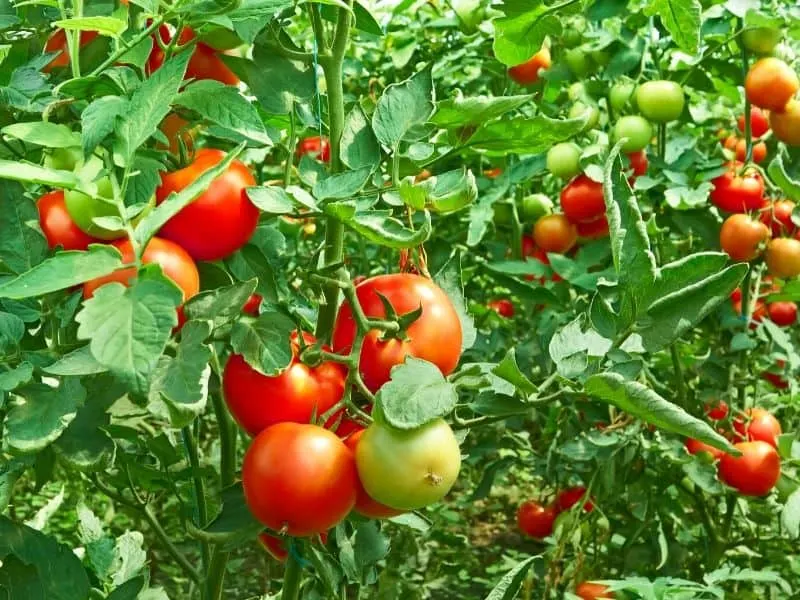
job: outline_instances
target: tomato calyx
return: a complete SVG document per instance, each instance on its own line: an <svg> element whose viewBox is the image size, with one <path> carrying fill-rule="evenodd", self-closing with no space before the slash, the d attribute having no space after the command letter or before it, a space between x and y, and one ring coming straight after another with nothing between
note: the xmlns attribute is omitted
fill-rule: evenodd
<svg viewBox="0 0 800 600"><path fill-rule="evenodd" d="M403 314L398 315L389 299L383 293L375 292L384 308L386 317L385 319L374 323L384 330L379 340L384 341L395 339L402 341L409 341L410 339L407 333L408 328L421 317L423 310L421 302L418 308ZM397 324L397 328L385 326L392 323Z"/></svg>

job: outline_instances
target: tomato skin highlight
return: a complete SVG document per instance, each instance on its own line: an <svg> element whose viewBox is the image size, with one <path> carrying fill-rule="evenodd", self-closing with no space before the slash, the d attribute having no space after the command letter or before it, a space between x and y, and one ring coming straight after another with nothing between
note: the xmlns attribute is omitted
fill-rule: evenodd
<svg viewBox="0 0 800 600"><path fill-rule="evenodd" d="M733 446L743 454L737 457L724 453L719 463L719 476L722 481L747 496L765 496L775 486L780 476L780 458L774 447L764 441L754 441L750 442L740 442Z"/></svg>
<svg viewBox="0 0 800 600"><path fill-rule="evenodd" d="M598 583L588 582L583 582L575 588L575 595L579 596L582 600L597 600L608 599L610 600L615 598L615 594L609 590L607 586Z"/></svg>
<svg viewBox="0 0 800 600"><path fill-rule="evenodd" d="M562 214L553 214L542 217L535 223L533 233L534 240L538 248L547 253L566 253L574 246L577 241L577 232L575 226Z"/></svg>
<svg viewBox="0 0 800 600"><path fill-rule="evenodd" d="M357 487L357 497L354 510L361 515L369 518L378 519L390 518L404 513L403 511L395 509L380 503L368 495L359 477ZM345 445L357 456L357 448L363 434L366 429L358 425L358 429L345 437L341 435L341 427L337 431L337 435L344 438Z"/></svg>
<svg viewBox="0 0 800 600"><path fill-rule="evenodd" d="M782 433L782 429L779 421L769 411L756 407L746 411L744 415L736 418L733 422L733 426L739 440L754 441L761 441L769 444L777 449L777 439Z"/></svg>
<svg viewBox="0 0 800 600"><path fill-rule="evenodd" d="M314 415L321 416L334 406L344 395L346 369L341 365L327 360L312 368L299 360L299 344L295 333L292 337L292 360L287 369L275 376L266 376L253 369L241 355L235 354L230 357L223 372L223 387L226 404L236 421L251 435L256 435L270 426L283 422L309 423ZM303 333L306 346L315 343L315 338L309 334ZM336 413L331 418L331 423L339 417Z"/></svg>
<svg viewBox="0 0 800 600"><path fill-rule="evenodd" d="M358 301L367 317L386 318L385 309L378 294L386 297L399 316L416 310L422 305L422 315L408 327L406 332L408 340L392 339L382 340L383 333L372 329L365 337L360 358L359 368L365 383L370 390L374 392L390 379L391 368L403 362L408 355L426 360L436 365L445 376L457 367L461 352L462 332L458 314L444 291L429 279L415 274L397 273L369 278L356 287ZM356 327L350 306L345 301L340 308L335 323L332 339L333 352L342 353L349 352L356 333Z"/></svg>
<svg viewBox="0 0 800 600"><path fill-rule="evenodd" d="M169 277L183 291L183 303L198 293L200 288L199 273L194 262L185 250L173 242L156 237L152 237L142 256L142 264L159 264L165 276ZM118 282L127 286L132 278L136 277L137 271L135 267L118 270L108 275L97 278L84 283L83 290L83 298L92 298L96 289L109 282ZM128 238L111 243L121 252L123 263L128 264L134 262L134 251Z"/></svg>
<svg viewBox="0 0 800 600"><path fill-rule="evenodd" d="M255 231L260 213L247 196L245 189L257 183L247 166L235 159L225 171L213 181L203 193L168 221L159 232L160 236L178 243L196 260L218 260L226 257L244 246ZM179 192L191 183L205 171L219 163L225 156L224 152L212 149L202 149L196 154L195 161L184 169L161 175L161 184L156 192L157 204L161 203L173 192Z"/></svg>
<svg viewBox="0 0 800 600"><path fill-rule="evenodd" d="M521 532L527 536L538 539L542 539L547 537L553 533L555 520L558 514L555 506L544 506L534 501L527 501L521 504L517 512L517 523Z"/></svg>
<svg viewBox="0 0 800 600"><path fill-rule="evenodd" d="M762 222L753 220L747 214L735 214L728 217L724 222L720 231L720 245L723 251L727 253L731 259L737 262L745 262L753 260L761 254L763 245L770 237L770 230Z"/></svg>
<svg viewBox="0 0 800 600"><path fill-rule="evenodd" d="M509 77L519 84L525 86L531 86L538 82L540 75L540 71L548 69L552 63L549 48L543 47L530 59L522 64L508 68L508 73Z"/></svg>
<svg viewBox="0 0 800 600"><path fill-rule="evenodd" d="M50 250L60 246L65 250L87 250L89 244L96 243L102 243L97 239L92 237L79 228L72 219L67 210L64 198L64 192L59 190L47 193L40 197L37 203L40 226L47 240Z"/></svg>
<svg viewBox="0 0 800 600"><path fill-rule="evenodd" d="M794 70L782 60L772 57L768 57L759 60L752 65L745 79L745 90L747 98L752 104L760 108L780 112L784 110L788 103L800 88L800 81Z"/></svg>
<svg viewBox="0 0 800 600"><path fill-rule="evenodd" d="M594 181L584 174L576 177L563 188L560 197L561 206L565 217L574 224L594 221L605 213L606 207L601 183Z"/></svg>
<svg viewBox="0 0 800 600"><path fill-rule="evenodd" d="M777 238L770 241L766 250L765 260L770 274L776 277L784 279L795 277L800 274L800 240L792 238Z"/></svg>
<svg viewBox="0 0 800 600"><path fill-rule="evenodd" d="M353 454L334 433L315 425L291 423L279 423L261 432L252 442L245 455L242 470L242 482L246 501L254 517L267 527L294 537L306 537L326 532L344 519L355 505L357 489L357 475Z"/></svg>
<svg viewBox="0 0 800 600"><path fill-rule="evenodd" d="M560 492L556 499L556 506L559 512L563 512L569 510L583 499L586 494L586 488L582 486L569 488ZM594 505L590 497L583 503L583 510L586 512L592 512L594 509Z"/></svg>
<svg viewBox="0 0 800 600"><path fill-rule="evenodd" d="M710 194L710 201L721 209L728 212L738 213L763 209L766 203L764 197L764 182L761 176L757 171L751 170L739 176L738 171L744 166L740 163L730 163L730 169L712 181L714 188Z"/></svg>

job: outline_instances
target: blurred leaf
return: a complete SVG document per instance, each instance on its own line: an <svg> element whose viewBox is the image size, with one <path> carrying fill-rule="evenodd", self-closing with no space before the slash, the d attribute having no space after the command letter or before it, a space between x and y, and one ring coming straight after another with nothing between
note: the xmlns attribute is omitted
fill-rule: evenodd
<svg viewBox="0 0 800 600"><path fill-rule="evenodd" d="M584 118L564 120L551 119L543 115L538 115L531 118L519 117L482 124L473 136L469 138L466 145L475 150L503 156L509 153L530 154L538 154L544 152L557 143L571 139L583 129L586 121Z"/></svg>
<svg viewBox="0 0 800 600"><path fill-rule="evenodd" d="M21 273L31 268L43 259L47 251L47 243L40 231L30 224L38 221L38 214L35 204L24 196L22 186L16 183L3 181L3 163L9 163L14 169L24 171L26 167L17 162L0 160L0 233L0 265L4 265L14 273Z"/></svg>

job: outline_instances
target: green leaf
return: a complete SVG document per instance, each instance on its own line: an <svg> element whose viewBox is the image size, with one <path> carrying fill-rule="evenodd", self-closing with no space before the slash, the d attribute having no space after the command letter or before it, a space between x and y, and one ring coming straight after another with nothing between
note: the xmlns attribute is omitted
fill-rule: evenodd
<svg viewBox="0 0 800 600"><path fill-rule="evenodd" d="M184 311L188 319L212 320L216 326L227 321L237 318L241 314L242 308L256 287L256 280L252 279L248 281L233 284L202 292L191 299L184 305Z"/></svg>
<svg viewBox="0 0 800 600"><path fill-rule="evenodd" d="M462 336L461 351L471 348L477 339L477 331L472 318L468 311L463 289L463 285L461 265L461 254L457 251L433 277L436 284L446 293L458 315L461 326Z"/></svg>
<svg viewBox="0 0 800 600"><path fill-rule="evenodd" d="M171 105L182 85L187 64L192 52L183 52L168 61L151 76L144 81L131 95L129 108L116 123L116 137L115 152L120 154L125 164L130 164L134 154L156 131L159 125L171 110Z"/></svg>
<svg viewBox="0 0 800 600"><path fill-rule="evenodd" d="M800 202L800 183L791 178L787 173L784 164L782 155L778 154L771 162L768 168L768 174L772 180L789 199Z"/></svg>
<svg viewBox="0 0 800 600"><path fill-rule="evenodd" d="M117 38L127 29L127 22L118 18L106 16L88 16L86 17L77 17L66 19L58 20L52 23L53 27L64 29L70 31L95 31L104 36Z"/></svg>
<svg viewBox="0 0 800 600"><path fill-rule="evenodd" d="M464 208L475 202L478 197L478 189L472 172L463 167L456 170L437 175L417 184L413 183L413 178L407 178L401 184L399 194L404 203L418 210L424 208L440 213L451 213Z"/></svg>
<svg viewBox="0 0 800 600"><path fill-rule="evenodd" d="M24 336L26 329L25 324L20 318L13 314L4 312L0 312L0 352L5 354L17 347Z"/></svg>
<svg viewBox="0 0 800 600"><path fill-rule="evenodd" d="M265 25L274 19L277 14L293 5L292 0L241 0L232 11L227 13L227 16L233 24L236 34L247 43L253 43L260 31L264 29ZM195 15L196 9L191 4L186 6L191 16Z"/></svg>
<svg viewBox="0 0 800 600"><path fill-rule="evenodd" d="M246 190L248 197L255 206L265 213L278 215L294 213L296 210L295 203L284 188L276 186L263 186L259 187L251 187Z"/></svg>
<svg viewBox="0 0 800 600"><path fill-rule="evenodd" d="M34 183L50 187L70 190L75 189L81 189L82 182L74 172L50 169L22 161L15 161L0 159L0 180L9 180L30 183ZM2 181L2 185L9 185Z"/></svg>
<svg viewBox="0 0 800 600"><path fill-rule="evenodd" d="M78 406L82 404L86 396L85 390L76 379L63 379L58 388L36 382L15 392L24 398L26 402L12 407L6 418L6 433L4 443L13 451L24 453L39 452L57 439L76 416Z"/></svg>
<svg viewBox="0 0 800 600"><path fill-rule="evenodd" d="M356 104L346 116L340 144L341 160L349 169L356 170L367 167L372 171L379 166L381 157L380 146L368 119L360 105Z"/></svg>
<svg viewBox="0 0 800 600"><path fill-rule="evenodd" d="M674 41L681 49L690 54L696 54L700 44L701 14L702 7L699 0L650 0L644 8L644 14L648 16L658 15L664 26L668 30Z"/></svg>
<svg viewBox="0 0 800 600"><path fill-rule="evenodd" d="M16 523L4 516L0 515L0 558L3 564L0 568L0 588L6 592L8 598L54 600L83 600L89 597L90 586L87 575L79 559L75 556L70 548L35 530Z"/></svg>
<svg viewBox="0 0 800 600"><path fill-rule="evenodd" d="M106 368L99 364L96 359L92 356L89 346L85 345L63 356L49 366L43 367L43 371L48 374L58 376L80 376L97 374L105 372Z"/></svg>
<svg viewBox="0 0 800 600"><path fill-rule="evenodd" d="M70 128L64 125L47 122L35 121L37 122L19 122L2 128L1 133L28 143L49 148L66 148L80 146L81 138L79 134L72 132Z"/></svg>
<svg viewBox="0 0 800 600"><path fill-rule="evenodd" d="M160 274L156 275L141 271L139 277L131 287L127 288L118 283L107 284L97 289L93 297L85 302L75 319L79 324L78 339L89 339L91 352L98 362L127 385L131 391L140 396L146 395L153 372L170 336L171 329L177 324L176 308L182 301L182 293L172 281Z"/></svg>
<svg viewBox="0 0 800 600"><path fill-rule="evenodd" d="M531 154L538 154L544 152L557 143L571 139L583 129L586 122L586 118L562 120L551 119L543 115L538 115L532 118L520 117L483 124L467 142L467 146L477 150L496 155L504 155L508 153Z"/></svg>
<svg viewBox="0 0 800 600"><path fill-rule="evenodd" d="M656 279L650 290L644 290L640 300L643 307L649 307L653 302L679 291L708 277L722 270L728 262L727 254L719 252L700 252L678 259L659 268Z"/></svg>
<svg viewBox="0 0 800 600"><path fill-rule="evenodd" d="M272 146L273 142L269 136L256 108L233 86L228 86L214 80L201 80L192 83L175 99L175 103L198 113L205 119L228 130L233 131L248 139L265 146Z"/></svg>
<svg viewBox="0 0 800 600"><path fill-rule="evenodd" d="M78 285L84 282L110 273L122 266L121 254L115 247L108 245L91 245L88 251L74 251L60 252L40 263L28 271L0 285L0 297L19 299L39 296Z"/></svg>
<svg viewBox="0 0 800 600"><path fill-rule="evenodd" d="M111 95L98 98L90 103L81 114L82 144L84 156L90 155L101 142L113 132L117 118L123 116L129 108L129 101L123 97Z"/></svg>
<svg viewBox="0 0 800 600"><path fill-rule="evenodd" d="M277 375L288 367L292 359L292 352L290 342L290 335L295 329L295 323L288 317L278 312L265 312L255 319L241 320L234 325L231 334L231 342L234 352L243 356L245 360L253 369L267 376L273 376Z"/></svg>
<svg viewBox="0 0 800 600"><path fill-rule="evenodd" d="M526 397L533 395L538 389L520 369L516 360L515 349L513 348L507 352L505 356L500 362L491 372L495 375L509 382Z"/></svg>
<svg viewBox="0 0 800 600"><path fill-rule="evenodd" d="M410 248L418 246L426 241L431 233L431 221L429 213L425 212L425 222L418 230L407 229L401 221L391 216L391 211L372 211L363 213L357 213L343 222L348 226L364 237L370 242L395 249Z"/></svg>
<svg viewBox="0 0 800 600"><path fill-rule="evenodd" d="M485 600L514 600L519 592L527 573L534 561L542 557L537 555L528 558L520 562L511 570L503 576L497 584L487 596Z"/></svg>
<svg viewBox="0 0 800 600"><path fill-rule="evenodd" d="M588 377L585 386L585 392L589 395L613 405L635 417L639 418L666 431L699 440L723 451L733 454L737 452L727 439L726 439L705 422L692 416L679 407L667 401L654 391L637 382L626 380L620 375L615 373L601 373Z"/></svg>
<svg viewBox="0 0 800 600"><path fill-rule="evenodd" d="M793 492L786 501L781 514L781 523L791 538L796 538L800 537L800 489Z"/></svg>
<svg viewBox="0 0 800 600"><path fill-rule="evenodd" d="M458 399L455 387L446 380L437 366L424 360L408 356L403 363L392 368L390 381L384 384L377 393L376 400L386 421L395 428L408 430L417 428L452 411Z"/></svg>
<svg viewBox="0 0 800 600"><path fill-rule="evenodd" d="M38 214L35 204L23 195L23 190L20 184L0 181L0 238L0 265L4 265L13 273L21 273L31 268L43 259L47 251L47 243L41 232L30 224L38 222ZM2 165L0 165L0 179L2 175Z"/></svg>
<svg viewBox="0 0 800 600"><path fill-rule="evenodd" d="M245 544L250 543L264 530L264 526L257 522L246 505L242 485L238 483L222 491L222 503L219 512L209 524L200 532L196 532L195 537L207 540L218 545L222 550L232 550Z"/></svg>
<svg viewBox="0 0 800 600"><path fill-rule="evenodd" d="M360 191L368 181L372 171L372 167L365 167L357 170L334 174L319 181L313 186L313 193L316 198L320 200L331 199L344 199L352 197Z"/></svg>
<svg viewBox="0 0 800 600"><path fill-rule="evenodd" d="M443 128L455 128L476 125L482 125L505 114L516 110L533 100L534 96L530 95L504 96L498 97L484 96L464 97L461 90L456 90L454 98L450 100L445 100L438 103L436 112L429 121Z"/></svg>
<svg viewBox="0 0 800 600"><path fill-rule="evenodd" d="M234 57L224 57L225 63L246 83L262 108L269 114L287 114L291 112L295 103L303 102L312 97L314 90L314 70L282 57L268 46L256 45L253 51L253 60Z"/></svg>
<svg viewBox="0 0 800 600"><path fill-rule="evenodd" d="M540 50L546 37L559 38L562 32L561 22L557 8L568 8L568 3L557 4L551 7L546 5L540 0L505 0L498 8L506 15L493 20L495 32L493 47L494 53L498 60L509 67L524 63Z"/></svg>
<svg viewBox="0 0 800 600"><path fill-rule="evenodd" d="M429 118L434 110L435 93L429 68L414 75L406 81L387 86L378 102L372 122L374 132L379 142L392 149L396 149L400 142L413 127L424 124Z"/></svg>
<svg viewBox="0 0 800 600"><path fill-rule="evenodd" d="M21 385L28 383L32 379L33 371L33 365L28 362L24 362L7 371L0 371L0 393L12 391Z"/></svg>

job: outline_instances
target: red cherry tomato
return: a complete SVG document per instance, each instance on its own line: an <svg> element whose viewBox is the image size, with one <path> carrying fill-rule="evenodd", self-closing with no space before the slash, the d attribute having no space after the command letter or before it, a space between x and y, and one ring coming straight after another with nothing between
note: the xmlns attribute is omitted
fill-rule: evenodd
<svg viewBox="0 0 800 600"><path fill-rule="evenodd" d="M752 65L745 79L745 90L747 99L753 104L761 108L779 112L783 111L787 104L800 88L800 81L795 71L783 61L774 57L768 57L759 60Z"/></svg>
<svg viewBox="0 0 800 600"><path fill-rule="evenodd" d="M588 582L583 582L575 588L575 595L579 596L582 600L596 600L607 599L611 600L615 598L615 594L609 590L607 586L598 583Z"/></svg>
<svg viewBox="0 0 800 600"><path fill-rule="evenodd" d="M495 311L501 316L508 318L513 317L515 312L513 303L507 299L496 299L498 300L493 300L488 303L488 308Z"/></svg>
<svg viewBox="0 0 800 600"><path fill-rule="evenodd" d="M733 261L744 262L753 260L761 254L765 244L770 239L770 229L760 221L752 219L746 214L733 214L725 220L720 231L720 245L723 251L727 253Z"/></svg>
<svg viewBox="0 0 800 600"><path fill-rule="evenodd" d="M403 511L395 509L378 502L369 496L361 483L360 477L357 483L357 497L354 510L363 516L374 519L381 519L393 517L403 513ZM359 429L348 436L344 440L345 444L355 456L357 446L366 428L359 426ZM340 430L337 430L337 435L341 435Z"/></svg>
<svg viewBox="0 0 800 600"><path fill-rule="evenodd" d="M765 258L769 273L776 277L786 279L795 277L800 275L800 240L792 238L777 238L770 241L767 247Z"/></svg>
<svg viewBox="0 0 800 600"><path fill-rule="evenodd" d="M298 159L305 155L308 155L321 161L327 163L330 161L330 145L327 138L318 136L313 136L304 138L299 142L296 150L296 154Z"/></svg>
<svg viewBox="0 0 800 600"><path fill-rule="evenodd" d="M760 174L756 171L751 170L739 175L739 171L742 167L741 163L731 163L730 169L712 181L714 188L710 195L711 202L724 211L736 213L762 209L765 205L764 192L764 183Z"/></svg>
<svg viewBox="0 0 800 600"><path fill-rule="evenodd" d="M755 142L752 147L752 153L751 158L753 163L759 163L763 162L767 155L768 150L766 144L763 142ZM735 154L737 160L744 162L746 157L746 139L739 139L735 147Z"/></svg>
<svg viewBox="0 0 800 600"><path fill-rule="evenodd" d="M746 411L744 416L737 417L733 422L733 426L739 440L756 441L760 441L768 443L777 449L777 437L783 432L779 421L769 412L761 408L754 408Z"/></svg>
<svg viewBox="0 0 800 600"><path fill-rule="evenodd" d="M158 234L179 244L196 260L216 260L225 258L245 245L255 230L259 216L259 211L248 198L245 189L256 184L254 177L243 163L235 159L224 173L213 181L202 194L168 221ZM202 149L196 154L195 161L184 169L161 175L161 184L156 192L157 204L161 203L173 192L179 192L193 182L205 171L219 163L226 156L222 151L211 149Z"/></svg>
<svg viewBox="0 0 800 600"><path fill-rule="evenodd" d="M731 151L735 151L737 145L740 139L734 134L730 134L724 139L723 144L724 148Z"/></svg>
<svg viewBox="0 0 800 600"><path fill-rule="evenodd" d="M646 175L649 163L645 149L640 151L627 154L630 161L630 166L633 172L633 177Z"/></svg>
<svg viewBox="0 0 800 600"><path fill-rule="evenodd" d="M225 400L231 413L240 425L251 435L255 435L272 425L283 422L309 423L314 415L321 416L335 405L343 396L345 384L346 370L341 364L327 361L313 367L306 365L298 359L299 345L296 332L292 337L293 358L286 370L276 376L265 376L250 367L241 355L234 354L229 359L223 372L223 384ZM316 339L309 334L303 333L306 345L312 345ZM328 423L334 423L339 415L333 415Z"/></svg>
<svg viewBox="0 0 800 600"><path fill-rule="evenodd" d="M43 68L46 73L56 68L64 68L69 66L70 62L70 56L67 41L66 33L63 29L59 29L52 33L45 44L44 50L46 53L55 52L61 52ZM79 47L82 48L92 42L99 34L95 31L81 31L79 37Z"/></svg>
<svg viewBox="0 0 800 600"><path fill-rule="evenodd" d="M577 231L574 225L562 214L550 214L542 217L535 223L533 233L534 240L538 248L547 253L557 253L562 254L567 252L574 246L577 241Z"/></svg>
<svg viewBox="0 0 800 600"><path fill-rule="evenodd" d="M708 417L713 420L721 420L725 418L729 411L728 404L722 400L715 400L717 401L708 402L705 406L705 410Z"/></svg>
<svg viewBox="0 0 800 600"><path fill-rule="evenodd" d="M262 431L252 442L244 458L242 470L242 481L246 502L254 517L270 529L295 537L310 536L326 532L344 519L355 505L358 480L353 454L335 434L323 428L311 424L279 423Z"/></svg>
<svg viewBox="0 0 800 600"><path fill-rule="evenodd" d="M401 273L371 277L356 287L358 300L367 318L385 318L386 314L379 293L387 299L399 316L422 308L422 315L407 328L406 339L383 339L384 333L373 329L365 337L360 358L359 368L367 387L374 392L390 379L391 368L403 362L407 355L433 362L445 376L452 372L457 365L461 352L462 332L458 314L444 291L429 279L418 275ZM332 345L335 352L342 353L349 351L355 337L356 327L350 306L345 302L339 309L333 332Z"/></svg>
<svg viewBox="0 0 800 600"><path fill-rule="evenodd" d="M504 170L500 168L491 168L483 171L483 175L489 179L495 179L501 176Z"/></svg>
<svg viewBox="0 0 800 600"><path fill-rule="evenodd" d="M227 85L238 85L239 79L219 57L219 53L213 48L199 41L193 50L186 70L185 79L206 80L215 80ZM154 38L153 48L147 62L147 71L150 75L163 65L165 58L164 52ZM178 45L184 45L196 37L194 31L188 27L184 27L178 37ZM157 32L164 46L170 43L172 39L172 34L169 27L162 24Z"/></svg>
<svg viewBox="0 0 800 600"><path fill-rule="evenodd" d="M798 309L796 303L789 301L780 301L778 302L774 302L767 305L767 312L770 319L777 325L781 327L785 327L793 325L796 322Z"/></svg>
<svg viewBox="0 0 800 600"><path fill-rule="evenodd" d="M780 237L786 235L791 236L795 235L797 228L793 222L791 216L795 207L795 203L790 200L778 200L765 208L761 212L761 221L771 228L773 237Z"/></svg>
<svg viewBox="0 0 800 600"><path fill-rule="evenodd" d="M734 303L741 303L742 297L742 292L741 288L737 288L731 293L730 298L733 304Z"/></svg>
<svg viewBox="0 0 800 600"><path fill-rule="evenodd" d="M753 441L751 442L740 442L733 446L743 454L739 458L725 453L721 458L719 465L719 475L723 482L739 491L742 495L757 496L764 496L775 486L780 476L780 458L774 447L764 441Z"/></svg>
<svg viewBox="0 0 800 600"><path fill-rule="evenodd" d="M581 486L565 489L558 494L556 501L556 506L559 512L567 511L582 500L586 494L586 488ZM590 497L583 503L583 510L587 512L592 512L594 509L594 505Z"/></svg>
<svg viewBox="0 0 800 600"><path fill-rule="evenodd" d="M164 274L177 284L182 291L184 302L198 293L200 285L198 271L194 262L184 249L171 241L154 237L149 242L142 256L143 264L155 263L160 266ZM106 283L117 282L127 286L132 278L136 278L137 272L135 267L118 270L108 275L94 279L84 283L83 290L84 299L92 297L97 289ZM122 238L111 243L122 253L122 260L124 264L133 263L135 257L130 241Z"/></svg>
<svg viewBox="0 0 800 600"><path fill-rule="evenodd" d="M248 299L245 303L242 309L242 312L255 316L258 316L261 303L263 299L260 294L254 293Z"/></svg>
<svg viewBox="0 0 800 600"><path fill-rule="evenodd" d="M542 47L533 57L524 63L512 67L508 69L508 73L511 79L523 86L529 86L535 84L539 79L540 71L548 69L551 65L551 56L548 48Z"/></svg>
<svg viewBox="0 0 800 600"><path fill-rule="evenodd" d="M82 231L71 218L66 208L63 191L53 191L42 196L37 203L40 226L47 240L49 248L53 249L60 245L65 250L87 250L89 244L102 242Z"/></svg>
<svg viewBox="0 0 800 600"><path fill-rule="evenodd" d="M580 223L593 221L604 215L606 208L603 193L602 184L594 181L584 174L580 174L567 184L562 190L560 198L562 210L567 219L572 223Z"/></svg>
<svg viewBox="0 0 800 600"><path fill-rule="evenodd" d="M690 454L695 455L701 452L705 452L711 455L715 459L719 459L724 453L720 450L693 438L687 438L684 443L687 450Z"/></svg>
<svg viewBox="0 0 800 600"><path fill-rule="evenodd" d="M545 538L553 533L554 523L558 513L555 506L544 506L534 501L527 501L520 505L517 514L517 520L518 526L522 533L528 536L539 539Z"/></svg>
<svg viewBox="0 0 800 600"><path fill-rule="evenodd" d="M767 116L761 109L754 105L751 109L750 119L752 136L756 138L760 138L768 132L770 128ZM740 115L737 120L738 129L743 133L745 132L745 115Z"/></svg>

